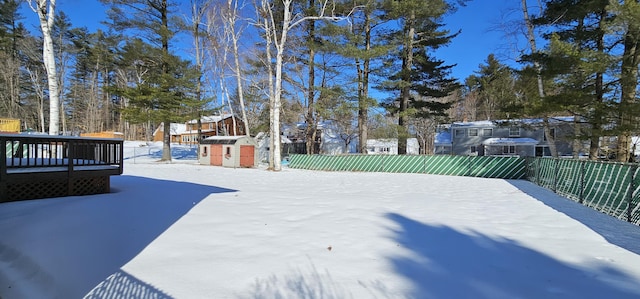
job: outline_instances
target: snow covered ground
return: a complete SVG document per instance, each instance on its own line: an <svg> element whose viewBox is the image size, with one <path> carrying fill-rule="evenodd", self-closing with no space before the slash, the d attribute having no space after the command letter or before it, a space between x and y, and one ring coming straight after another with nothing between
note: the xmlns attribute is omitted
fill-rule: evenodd
<svg viewBox="0 0 640 299"><path fill-rule="evenodd" d="M640 228L599 213L524 181L520 181L413 174L319 172L289 169L274 173L262 169L234 169L196 165L192 148L174 146L176 160L171 164L153 162L159 157L157 145L143 146L128 143L124 175L112 178L112 194L39 200L0 204L0 298L384 298L640 298Z"/></svg>

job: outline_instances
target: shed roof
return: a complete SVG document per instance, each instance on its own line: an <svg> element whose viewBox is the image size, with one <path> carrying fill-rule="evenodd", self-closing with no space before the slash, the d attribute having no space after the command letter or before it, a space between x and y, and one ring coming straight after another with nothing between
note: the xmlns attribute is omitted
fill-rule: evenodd
<svg viewBox="0 0 640 299"><path fill-rule="evenodd" d="M234 144L239 140L244 138L248 138L247 136L241 135L239 136L212 136L204 139L199 143L204 144Z"/></svg>

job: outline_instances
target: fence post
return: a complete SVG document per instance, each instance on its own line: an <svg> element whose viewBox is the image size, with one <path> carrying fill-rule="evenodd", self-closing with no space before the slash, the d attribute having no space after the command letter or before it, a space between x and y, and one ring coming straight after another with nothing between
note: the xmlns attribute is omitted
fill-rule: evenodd
<svg viewBox="0 0 640 299"><path fill-rule="evenodd" d="M555 165L554 166L554 172L553 189L554 193L557 193L558 174L559 172L559 158L554 158Z"/></svg>
<svg viewBox="0 0 640 299"><path fill-rule="evenodd" d="M630 181L627 193L628 204L627 211L627 220L628 222L632 222L633 199L633 193L635 189L634 182L635 178L635 174L637 170L637 166L638 165L634 164L630 166Z"/></svg>
<svg viewBox="0 0 640 299"><path fill-rule="evenodd" d="M580 186L579 203L582 204L583 204L584 200L584 190L585 170L585 162L586 161L582 160L580 162Z"/></svg>

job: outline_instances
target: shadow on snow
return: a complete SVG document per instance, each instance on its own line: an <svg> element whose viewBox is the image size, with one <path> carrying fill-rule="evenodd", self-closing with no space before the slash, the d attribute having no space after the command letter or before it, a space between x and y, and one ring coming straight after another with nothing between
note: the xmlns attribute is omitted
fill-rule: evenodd
<svg viewBox="0 0 640 299"><path fill-rule="evenodd" d="M15 210L11 213L19 218L37 219L38 223L30 222L3 233L3 237L0 241L0 261L10 258L13 268L18 270L21 279L31 281L51 298L81 298L86 295L90 298L170 298L169 296L121 270L124 265L133 259L148 245L210 194L236 191L212 186L123 175L111 178L112 193L90 196L57 198L20 202L9 208ZM51 234L51 238L36 241L20 235L44 235ZM118 297L118 294L133 294L134 290L145 297L131 296ZM19 256L3 256L3 253L19 252ZM2 244L8 240L20 240Z"/></svg>
<svg viewBox="0 0 640 299"><path fill-rule="evenodd" d="M608 241L627 250L640 255L640 247L637 242L640 238L640 227L597 211L592 208L585 206L561 196L547 189L538 186L530 182L522 180L508 180L508 182L523 192L536 199L546 205L580 222L602 236Z"/></svg>
<svg viewBox="0 0 640 299"><path fill-rule="evenodd" d="M639 298L640 292L636 287L638 282L616 269L601 265L584 265L589 268L582 269L555 259L542 253L528 248L510 239L498 239L478 233L465 233L446 226L433 226L416 221L399 214L391 213L386 216L400 227L391 231L393 240L410 251L408 255L392 256L389 259L396 271L412 283L413 290L405 296L412 298L596 298ZM622 285L630 286L626 290Z"/></svg>

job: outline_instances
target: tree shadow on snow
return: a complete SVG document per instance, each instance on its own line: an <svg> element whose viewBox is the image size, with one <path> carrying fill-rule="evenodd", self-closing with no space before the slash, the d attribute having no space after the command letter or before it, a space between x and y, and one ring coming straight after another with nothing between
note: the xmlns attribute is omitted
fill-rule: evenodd
<svg viewBox="0 0 640 299"><path fill-rule="evenodd" d="M311 263L308 269L304 269L298 268L290 274L282 276L272 275L267 278L255 280L248 295L237 296L240 299L258 299L287 298L324 299L343 299L354 298L351 294L334 281L330 274L326 270L323 274L317 270L315 266Z"/></svg>
<svg viewBox="0 0 640 299"><path fill-rule="evenodd" d="M133 259L146 247L206 197L214 193L233 192L234 190L212 186L123 175L111 178L112 193L106 194L28 201L15 206L26 222L9 231L3 233L3 242L13 250L29 256L24 257L32 266L25 268L29 273L17 274L24 277L35 276L34 286L41 285L43 280L37 277L47 278L47 285L52 285L50 298L81 298L92 291L100 288L115 290L119 287L139 290L155 296L149 298L169 298L169 296L122 271L121 267ZM147 298L134 296L116 297L92 297L93 298ZM14 269L20 269L21 265L13 264ZM10 243L6 240L19 240ZM33 270L33 265L37 265L37 269ZM27 235L26 239L20 236Z"/></svg>
<svg viewBox="0 0 640 299"><path fill-rule="evenodd" d="M536 185L531 182L523 180L508 180L508 182L523 192L536 199L546 205L580 222L599 234L611 243L626 249L636 254L640 254L640 246L637 240L640 240L640 228L633 224L615 218L561 196L552 191Z"/></svg>
<svg viewBox="0 0 640 299"><path fill-rule="evenodd" d="M120 269L119 271L111 275L97 286L82 299L119 299L124 298L147 299L173 299L173 298L155 287L138 279L134 276Z"/></svg>
<svg viewBox="0 0 640 299"><path fill-rule="evenodd" d="M198 156L197 155L197 149L196 145L191 147L171 147L171 153L172 159L179 160L197 160ZM163 154L162 149L155 151L150 151L148 155L149 156L156 159L161 159Z"/></svg>
<svg viewBox="0 0 640 299"><path fill-rule="evenodd" d="M399 246L407 249L410 253L388 257L396 271L412 283L413 290L406 297L413 298L598 298L639 298L640 292L635 286L639 283L617 269L600 265L585 265L584 269L562 262L544 254L525 247L512 240L495 238L478 233L470 233L462 232L446 226L433 226L416 221L399 214L392 213L386 216L399 226L392 230L392 238ZM622 285L630 287L625 289Z"/></svg>

